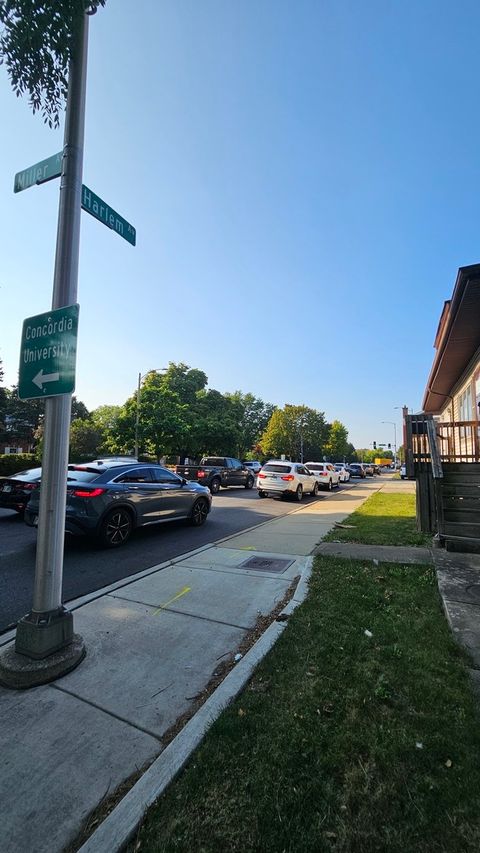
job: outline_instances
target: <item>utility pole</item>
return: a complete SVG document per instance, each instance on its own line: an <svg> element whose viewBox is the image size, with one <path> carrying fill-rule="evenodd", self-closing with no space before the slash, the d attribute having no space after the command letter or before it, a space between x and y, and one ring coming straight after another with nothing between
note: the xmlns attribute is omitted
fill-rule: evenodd
<svg viewBox="0 0 480 853"><path fill-rule="evenodd" d="M10 647L0 658L0 682L14 688L34 686L47 682L73 669L86 656L82 638L73 632L73 615L62 606L62 588L66 493L71 405L71 393L45 398L45 427L36 565L32 610L18 622L14 651ZM83 161L88 26L88 14L82 14L72 38L62 164L52 305L52 310L76 304L77 295Z"/></svg>
<svg viewBox="0 0 480 853"><path fill-rule="evenodd" d="M136 460L138 459L139 439L139 424L140 404L141 382L142 377L140 372L138 375L138 382L136 400L136 411L135 434L135 447L134 456Z"/></svg>
<svg viewBox="0 0 480 853"><path fill-rule="evenodd" d="M393 426L394 428L394 464L396 470L397 462L397 446L396 427L396 423L394 422L386 421L382 421L383 424L389 424Z"/></svg>

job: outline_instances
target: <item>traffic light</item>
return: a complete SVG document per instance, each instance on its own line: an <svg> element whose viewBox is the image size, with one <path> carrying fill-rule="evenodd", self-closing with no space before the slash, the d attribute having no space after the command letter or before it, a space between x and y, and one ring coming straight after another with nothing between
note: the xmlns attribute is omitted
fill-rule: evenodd
<svg viewBox="0 0 480 853"><path fill-rule="evenodd" d="M390 451L391 447L391 443L388 443L388 448Z"/></svg>
<svg viewBox="0 0 480 853"><path fill-rule="evenodd" d="M373 449L375 450L377 449L377 445L376 441L373 441Z"/></svg>

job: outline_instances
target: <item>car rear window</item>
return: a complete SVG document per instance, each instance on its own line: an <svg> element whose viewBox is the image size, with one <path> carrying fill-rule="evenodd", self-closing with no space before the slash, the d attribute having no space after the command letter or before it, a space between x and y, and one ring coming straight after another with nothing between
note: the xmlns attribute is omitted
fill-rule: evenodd
<svg viewBox="0 0 480 853"><path fill-rule="evenodd" d="M267 464L263 466L263 471L269 471L279 473L288 473L292 470L290 465L271 464Z"/></svg>
<svg viewBox="0 0 480 853"><path fill-rule="evenodd" d="M308 465L309 470L317 471L322 470L324 469L324 465L319 463L314 463L312 464L308 464Z"/></svg>
<svg viewBox="0 0 480 853"><path fill-rule="evenodd" d="M67 482L89 482L94 480L99 477L100 472L87 469L75 469L68 471Z"/></svg>
<svg viewBox="0 0 480 853"><path fill-rule="evenodd" d="M216 466L223 467L225 464L225 458L213 457L207 457L203 459L201 464L205 466Z"/></svg>
<svg viewBox="0 0 480 853"><path fill-rule="evenodd" d="M41 468L35 468L33 469L26 470L7 476L12 479L25 480L30 480L41 476Z"/></svg>

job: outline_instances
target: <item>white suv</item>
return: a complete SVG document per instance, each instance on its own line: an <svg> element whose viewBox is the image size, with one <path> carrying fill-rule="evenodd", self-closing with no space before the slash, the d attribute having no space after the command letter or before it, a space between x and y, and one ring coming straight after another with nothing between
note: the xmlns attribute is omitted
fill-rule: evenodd
<svg viewBox="0 0 480 853"><path fill-rule="evenodd" d="M318 485L329 490L339 486L340 474L335 468L333 464L325 462L307 462L306 465L307 469L313 473L317 479Z"/></svg>
<svg viewBox="0 0 480 853"><path fill-rule="evenodd" d="M334 467L339 473L339 482L348 482L350 478L350 473L342 463L334 463Z"/></svg>
<svg viewBox="0 0 480 853"><path fill-rule="evenodd" d="M289 496L301 501L305 492L315 497L318 493L318 482L316 476L309 472L304 464L280 460L269 460L257 475L257 486L259 498L265 498L269 494L279 494L285 497Z"/></svg>

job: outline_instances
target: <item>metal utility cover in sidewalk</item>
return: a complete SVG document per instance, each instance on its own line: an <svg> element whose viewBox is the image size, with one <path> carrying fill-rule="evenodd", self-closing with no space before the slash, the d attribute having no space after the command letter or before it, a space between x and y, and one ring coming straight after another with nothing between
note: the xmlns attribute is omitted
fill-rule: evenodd
<svg viewBox="0 0 480 853"><path fill-rule="evenodd" d="M266 557L253 556L240 564L239 568L278 573L283 573L290 566L294 563L294 560Z"/></svg>

